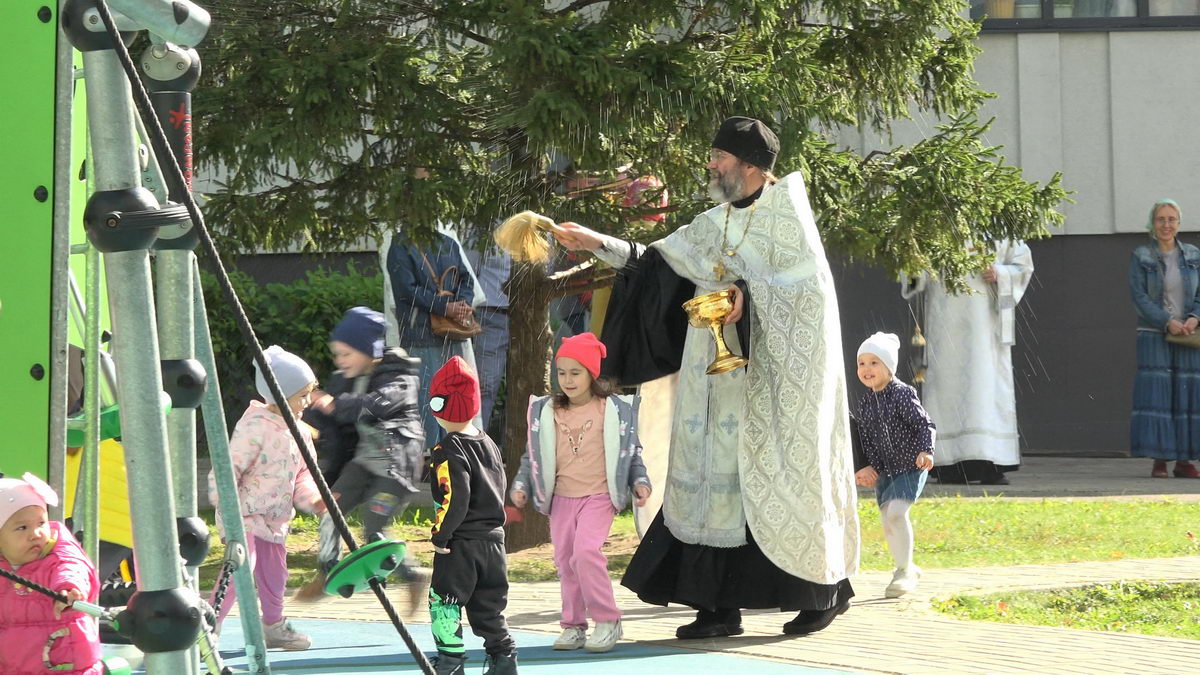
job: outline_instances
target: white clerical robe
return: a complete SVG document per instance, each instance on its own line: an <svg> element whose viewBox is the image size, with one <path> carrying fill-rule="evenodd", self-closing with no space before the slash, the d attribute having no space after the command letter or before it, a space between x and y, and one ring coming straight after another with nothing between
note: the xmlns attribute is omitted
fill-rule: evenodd
<svg viewBox="0 0 1200 675"><path fill-rule="evenodd" d="M654 244L674 272L696 284L696 296L728 287L734 280L745 280L751 296L751 353L749 367L718 375L704 374L716 351L709 330L691 327L686 337L671 427L671 446L663 506L664 522L673 535L685 543L724 548L745 545L747 524L767 559L789 574L818 584L833 584L855 574L858 565L859 536L838 309L832 278L807 197L801 173L792 173L764 191L753 208L729 209L726 203L699 215L693 222ZM743 353L732 325L723 334L734 353ZM623 266L623 256L602 250L598 255L614 265ZM722 279L717 277L718 262L727 269ZM722 248L727 216L728 246Z"/></svg>
<svg viewBox="0 0 1200 675"><path fill-rule="evenodd" d="M940 283L926 283L925 328L928 369L922 389L922 402L936 426L935 464L940 467L968 460L986 460L1000 466L1019 465L1020 459L1011 348L1015 341L1015 310L1029 283L1034 269L1030 249L1024 242L1004 242L995 244L997 282L985 283L979 274L967 279L973 294L949 295Z"/></svg>

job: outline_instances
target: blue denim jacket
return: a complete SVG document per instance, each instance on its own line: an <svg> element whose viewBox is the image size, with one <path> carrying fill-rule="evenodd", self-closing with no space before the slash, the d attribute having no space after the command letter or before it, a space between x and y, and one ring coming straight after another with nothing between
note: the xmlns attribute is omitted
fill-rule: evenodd
<svg viewBox="0 0 1200 675"><path fill-rule="evenodd" d="M387 266L396 307L400 346L407 349L417 347L443 345L447 338L433 335L430 323L430 312L445 316L449 302L463 301L470 305L474 296L474 286L465 269L465 263L452 239L439 232L430 246L422 248L407 242L403 236L395 237L387 253ZM425 263L427 257L433 272L440 277L448 268L455 267L460 274L450 274L446 280L447 288L453 295L438 295L434 279Z"/></svg>
<svg viewBox="0 0 1200 675"><path fill-rule="evenodd" d="M1171 317L1163 306L1165 263L1163 257L1156 244L1140 246L1134 250L1129 268L1129 285L1138 320L1138 330L1164 332ZM1180 261L1185 300L1184 315L1200 317L1200 248L1176 241L1181 251Z"/></svg>

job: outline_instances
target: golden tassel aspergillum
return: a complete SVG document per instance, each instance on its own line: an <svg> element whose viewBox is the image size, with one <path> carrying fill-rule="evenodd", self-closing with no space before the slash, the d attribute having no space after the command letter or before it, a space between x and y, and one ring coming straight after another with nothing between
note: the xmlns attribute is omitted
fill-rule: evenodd
<svg viewBox="0 0 1200 675"><path fill-rule="evenodd" d="M511 254L515 260L544 263L549 259L549 241L544 233L555 230L556 224L552 219L531 211L524 211L507 219L494 233L494 239L501 249Z"/></svg>

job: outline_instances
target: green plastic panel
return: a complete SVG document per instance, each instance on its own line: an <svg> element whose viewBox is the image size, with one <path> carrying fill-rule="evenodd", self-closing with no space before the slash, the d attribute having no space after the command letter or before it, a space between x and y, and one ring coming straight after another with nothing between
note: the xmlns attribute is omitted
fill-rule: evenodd
<svg viewBox="0 0 1200 675"><path fill-rule="evenodd" d="M4 392L5 405L0 406L0 430L5 440L0 446L0 471L13 476L28 470L45 477L47 470L47 451L50 368L51 259L54 174L55 72L56 17L44 23L38 10L54 3L26 0L0 1L0 39L5 55L0 61L0 128L3 134L3 149L0 153L0 217L0 329L0 387ZM40 380L30 373L41 367Z"/></svg>

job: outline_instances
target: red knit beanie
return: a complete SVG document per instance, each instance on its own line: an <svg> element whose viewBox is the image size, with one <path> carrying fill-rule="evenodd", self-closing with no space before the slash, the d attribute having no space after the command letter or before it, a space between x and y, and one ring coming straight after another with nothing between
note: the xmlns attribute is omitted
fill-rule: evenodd
<svg viewBox="0 0 1200 675"><path fill-rule="evenodd" d="M470 422L481 408L481 398L478 380L475 372L465 360L456 355L447 361L434 375L430 383L430 407L435 417L454 423Z"/></svg>
<svg viewBox="0 0 1200 675"><path fill-rule="evenodd" d="M605 357L607 353L605 345L591 332L586 332L575 336L564 338L556 354L556 358L564 357L574 359L584 366L594 378L599 378L601 359Z"/></svg>

